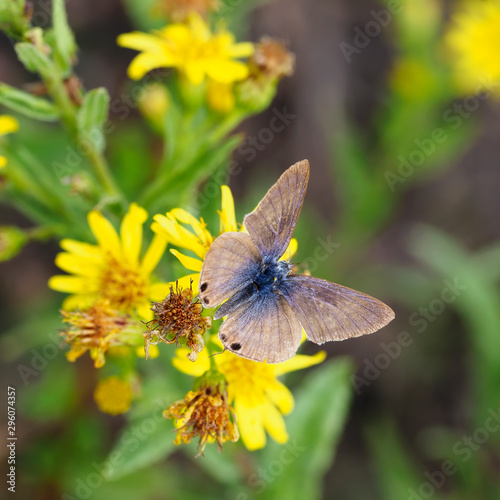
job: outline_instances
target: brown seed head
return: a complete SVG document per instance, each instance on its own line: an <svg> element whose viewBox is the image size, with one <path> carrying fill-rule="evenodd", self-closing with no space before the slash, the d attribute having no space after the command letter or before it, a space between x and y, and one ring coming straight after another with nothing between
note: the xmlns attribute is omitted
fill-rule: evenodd
<svg viewBox="0 0 500 500"><path fill-rule="evenodd" d="M221 451L223 443L229 440L235 442L240 438L236 422L236 415L233 408L227 402L226 384L207 382L202 383L196 391L189 391L184 399L176 402L169 406L163 413L164 418L174 419L177 427L177 435L174 444L189 443L194 437L199 437L198 456L202 454L207 442L214 441L218 442L219 451Z"/></svg>
<svg viewBox="0 0 500 500"><path fill-rule="evenodd" d="M184 22L192 13L196 13L205 18L209 12L215 11L219 8L220 4L219 0L159 0L155 6L154 12L158 14L166 17L173 22Z"/></svg>
<svg viewBox="0 0 500 500"><path fill-rule="evenodd" d="M261 38L260 42L256 44L255 52L250 59L249 63L253 74L258 74L273 79L293 75L295 63L295 58L294 54L288 51L286 47L281 41L266 36Z"/></svg>
<svg viewBox="0 0 500 500"><path fill-rule="evenodd" d="M148 330L144 333L146 358L149 356L149 345L164 342L168 344L176 343L178 345L181 338L185 339L186 345L192 351L188 358L195 361L199 352L203 351L204 344L202 336L211 325L211 317L202 316L203 306L194 296L191 286L185 289L180 289L177 282L175 288L171 286L169 295L161 302L154 302L151 309L154 313L154 318L148 326Z"/></svg>

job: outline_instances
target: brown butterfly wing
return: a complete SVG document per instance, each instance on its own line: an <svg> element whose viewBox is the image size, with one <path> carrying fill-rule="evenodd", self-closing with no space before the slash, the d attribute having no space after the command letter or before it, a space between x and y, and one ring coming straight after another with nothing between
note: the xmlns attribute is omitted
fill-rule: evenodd
<svg viewBox="0 0 500 500"><path fill-rule="evenodd" d="M285 361L294 356L300 344L302 328L293 310L285 298L279 293L270 292L264 296L256 294L243 303L224 320L219 332L219 337L226 349L245 358L260 362L277 363Z"/></svg>
<svg viewBox="0 0 500 500"><path fill-rule="evenodd" d="M250 236L246 233L228 232L222 234L214 241L205 257L200 276L199 295L204 306L212 308L217 306L240 290L252 283L262 259Z"/></svg>
<svg viewBox="0 0 500 500"><path fill-rule="evenodd" d="M309 177L309 164L306 159L295 164L285 171L275 184L271 187L254 211L246 216L244 220L244 225L258 249L263 258L279 259L285 252L291 240L302 206L307 188Z"/></svg>
<svg viewBox="0 0 500 500"><path fill-rule="evenodd" d="M343 340L375 332L389 323L395 316L391 308L375 298L349 288L326 281L321 279L303 275L289 275L281 290L305 331L308 339L318 344L328 341Z"/></svg>

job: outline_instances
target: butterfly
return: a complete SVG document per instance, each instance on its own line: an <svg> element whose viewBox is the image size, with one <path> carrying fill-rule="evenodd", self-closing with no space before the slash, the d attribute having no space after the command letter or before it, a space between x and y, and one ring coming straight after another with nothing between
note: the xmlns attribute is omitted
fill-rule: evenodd
<svg viewBox="0 0 500 500"><path fill-rule="evenodd" d="M294 356L301 342L303 328L308 339L317 344L347 339L374 332L388 324L395 316L391 308L375 298L349 288L307 275L293 274L290 262L282 259L290 243L304 199L309 178L309 163L305 159L290 167L269 190L255 210L246 216L243 223L247 232L226 232L216 238L205 257L200 276L199 296L204 307L213 308L220 306L215 313L214 320L225 317L218 335L225 349L245 358L261 362L280 363Z"/></svg>

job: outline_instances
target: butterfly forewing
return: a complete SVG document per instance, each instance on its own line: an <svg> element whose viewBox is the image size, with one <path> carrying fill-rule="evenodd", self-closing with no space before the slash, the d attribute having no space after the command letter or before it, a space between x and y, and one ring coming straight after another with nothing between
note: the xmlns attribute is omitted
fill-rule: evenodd
<svg viewBox="0 0 500 500"><path fill-rule="evenodd" d="M303 275L290 275L282 291L305 331L309 340L319 344L329 341L342 340L374 332L386 325L394 318L394 311L380 301L363 293L321 279Z"/></svg>
<svg viewBox="0 0 500 500"><path fill-rule="evenodd" d="M278 259L284 254L291 240L302 206L307 187L309 176L309 164L306 159L295 164L287 170L271 188L254 211L246 216L244 220L244 225L261 254L263 258Z"/></svg>
<svg viewBox="0 0 500 500"><path fill-rule="evenodd" d="M280 294L271 292L265 296L255 295L227 317L220 328L219 337L226 349L243 357L260 362L277 363L290 359L296 352L300 344L302 328L286 299Z"/></svg>
<svg viewBox="0 0 500 500"><path fill-rule="evenodd" d="M261 261L260 254L248 234L233 232L229 232L221 235L214 241L205 257L200 277L200 289L199 296L204 306L212 308L217 306L243 288L252 283Z"/></svg>

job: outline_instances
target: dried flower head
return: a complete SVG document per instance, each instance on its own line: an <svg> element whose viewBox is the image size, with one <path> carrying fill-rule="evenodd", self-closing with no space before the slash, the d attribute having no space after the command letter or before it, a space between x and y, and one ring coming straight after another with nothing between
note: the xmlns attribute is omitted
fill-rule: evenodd
<svg viewBox="0 0 500 500"><path fill-rule="evenodd" d="M255 76L262 76L271 79L280 78L292 75L294 71L295 61L295 57L293 53L289 52L284 44L280 41L264 35L256 46L254 54L250 58L249 63L251 70L251 74Z"/></svg>
<svg viewBox="0 0 500 500"><path fill-rule="evenodd" d="M174 22L183 22L194 12L205 18L209 12L215 11L219 8L220 4L219 0L160 0L156 3L154 12L164 16Z"/></svg>
<svg viewBox="0 0 500 500"><path fill-rule="evenodd" d="M154 345L163 342L170 344L175 343L178 347L180 339L185 339L185 344L192 352L187 356L191 361L195 361L198 355L204 348L203 334L211 325L211 318L207 316L202 316L203 306L194 296L192 289L192 281L189 288L182 289L176 281L175 288L171 286L169 295L161 302L154 302L152 309L155 318L148 324L148 330L144 333L146 358L148 358L150 345Z"/></svg>
<svg viewBox="0 0 500 500"><path fill-rule="evenodd" d="M188 443L195 437L199 437L199 452L196 456L202 454L207 443L216 441L221 452L223 443L229 440L235 442L240 438L236 422L236 415L232 407L228 403L225 378L219 373L210 371L195 381L194 390L188 392L185 398L170 405L163 413L163 417L174 419L177 430L175 444Z"/></svg>
<svg viewBox="0 0 500 500"><path fill-rule="evenodd" d="M63 338L65 343L69 344L71 348L66 354L68 360L73 362L88 350L96 368L102 367L105 363L105 353L110 347L119 346L132 346L137 345L140 335L141 323L124 314L111 309L108 301L99 301L86 311L61 311L64 323L68 325L60 334Z"/></svg>

